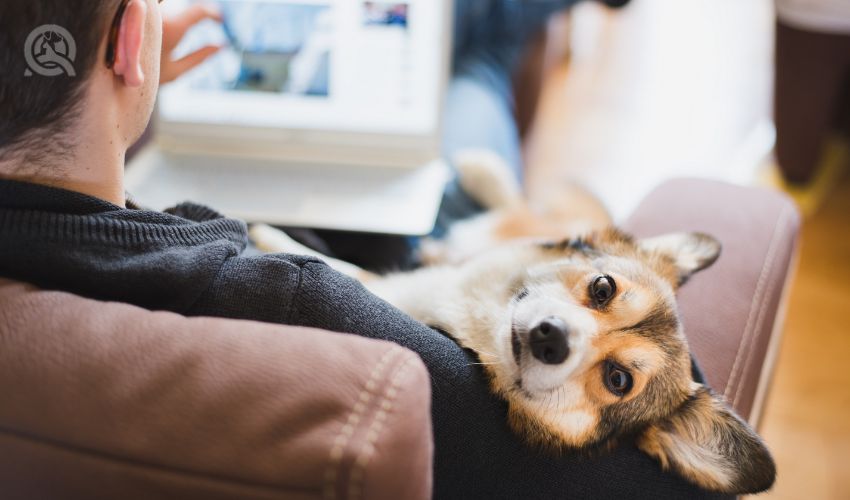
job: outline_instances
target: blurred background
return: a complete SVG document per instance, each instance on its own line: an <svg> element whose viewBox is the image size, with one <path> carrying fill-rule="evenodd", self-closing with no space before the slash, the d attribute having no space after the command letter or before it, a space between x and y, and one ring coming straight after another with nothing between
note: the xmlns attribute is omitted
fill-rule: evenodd
<svg viewBox="0 0 850 500"><path fill-rule="evenodd" d="M796 200L804 215L799 263L787 310L787 319L775 377L760 428L778 463L778 482L766 499L850 498L850 373L842 369L850 353L850 328L844 315L850 305L850 183L846 137L819 123L840 126L848 115L850 37L823 40L816 30L806 42L823 45L810 53L812 68L790 67L793 61L780 71L782 93L795 84L801 87L791 102L797 109L781 110L779 148L788 160L784 177L776 156L777 136L774 120L776 11L773 0L635 0L624 10L611 11L591 2L581 4L552 22L545 39L545 55L537 63L543 67L544 81L536 115L527 128L525 145L530 191L541 189L554 177L579 180L602 198L617 220L623 218L651 188L669 177L696 176L783 190ZM843 63L843 79L826 86L802 86L813 76L824 78ZM781 38L780 47L794 57L798 39ZM826 118L814 112L819 105L831 113ZM823 104L826 94L837 93L831 102ZM797 151L789 146L807 147L812 151Z"/></svg>

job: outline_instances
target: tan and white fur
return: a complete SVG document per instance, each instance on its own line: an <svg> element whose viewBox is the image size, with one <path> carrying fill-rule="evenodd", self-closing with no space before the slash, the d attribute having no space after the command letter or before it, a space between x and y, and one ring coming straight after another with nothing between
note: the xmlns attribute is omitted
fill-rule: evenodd
<svg viewBox="0 0 850 500"><path fill-rule="evenodd" d="M498 155L485 150L470 150L459 153L454 159L461 186L473 199L486 209L485 213L454 223L445 238L438 240L425 239L422 244L422 260L427 265L457 263L505 242L521 239L557 239L567 235L580 235L611 226L610 215L599 200L577 183L555 183L549 188L550 192L538 192L526 198L510 169Z"/></svg>
<svg viewBox="0 0 850 500"><path fill-rule="evenodd" d="M345 264L338 269L359 278L370 290L423 323L445 331L461 345L475 352L490 380L492 390L508 402L512 427L534 444L553 449L603 450L623 438L631 436L642 450L703 488L735 494L763 491L773 484L776 466L761 439L718 396L692 379L690 354L677 312L675 292L692 274L709 266L719 257L720 245L713 237L697 233L679 233L638 241L614 229L597 230L582 238L560 239L545 238L550 222L529 221L528 238L500 243L499 229L512 217L535 217L499 164L483 155L479 165L464 170L471 193L484 186L490 200L478 199L497 209L453 230L448 239L431 250L440 262L413 272L376 277ZM269 228L254 228L253 239L267 242L264 249L302 253L297 247L269 243ZM473 244L476 236L487 241L487 245Z"/></svg>

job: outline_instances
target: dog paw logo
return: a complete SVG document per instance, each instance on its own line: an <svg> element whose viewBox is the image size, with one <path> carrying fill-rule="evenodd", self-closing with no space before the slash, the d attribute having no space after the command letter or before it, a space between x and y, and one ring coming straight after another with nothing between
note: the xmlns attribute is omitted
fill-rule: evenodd
<svg viewBox="0 0 850 500"><path fill-rule="evenodd" d="M63 27L56 25L43 25L32 31L28 37L25 46L25 55L28 68L25 72L25 77L32 77L34 73L48 77L54 77L64 74L70 77L75 77L76 73L73 64L76 58L77 47L73 36Z"/></svg>

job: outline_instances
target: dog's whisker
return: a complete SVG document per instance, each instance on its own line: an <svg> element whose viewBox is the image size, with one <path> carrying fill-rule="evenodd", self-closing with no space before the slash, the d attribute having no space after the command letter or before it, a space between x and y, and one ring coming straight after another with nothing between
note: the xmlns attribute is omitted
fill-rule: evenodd
<svg viewBox="0 0 850 500"><path fill-rule="evenodd" d="M561 389L565 388L562 386L560 387L558 387L558 404L555 408L555 410L559 410L561 407Z"/></svg>
<svg viewBox="0 0 850 500"><path fill-rule="evenodd" d="M546 396L545 402L544 403L544 407L547 408L548 411L550 403L551 402L552 394L550 391Z"/></svg>
<svg viewBox="0 0 850 500"><path fill-rule="evenodd" d="M502 361L501 357L496 355L488 355L484 356L477 356L480 361L471 363L472 364L500 364Z"/></svg>

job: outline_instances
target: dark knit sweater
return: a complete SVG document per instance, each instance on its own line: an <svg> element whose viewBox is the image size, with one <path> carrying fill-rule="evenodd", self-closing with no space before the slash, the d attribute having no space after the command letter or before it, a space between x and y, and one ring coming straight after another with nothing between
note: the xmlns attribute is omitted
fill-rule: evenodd
<svg viewBox="0 0 850 500"><path fill-rule="evenodd" d="M506 405L490 394L483 376L466 353L447 338L417 322L367 292L363 287L313 258L285 255L257 255L248 251L246 225L198 205L184 204L166 213L127 209L81 194L24 183L0 180L0 276L26 281L43 288L63 290L92 298L130 303L150 309L171 311L187 315L219 316L314 327L390 340L418 352L432 374L435 445L435 496L441 498L697 498L708 496L672 474L662 473L656 463L627 442L609 454L591 458L568 454L556 457L526 446L507 428Z"/></svg>

